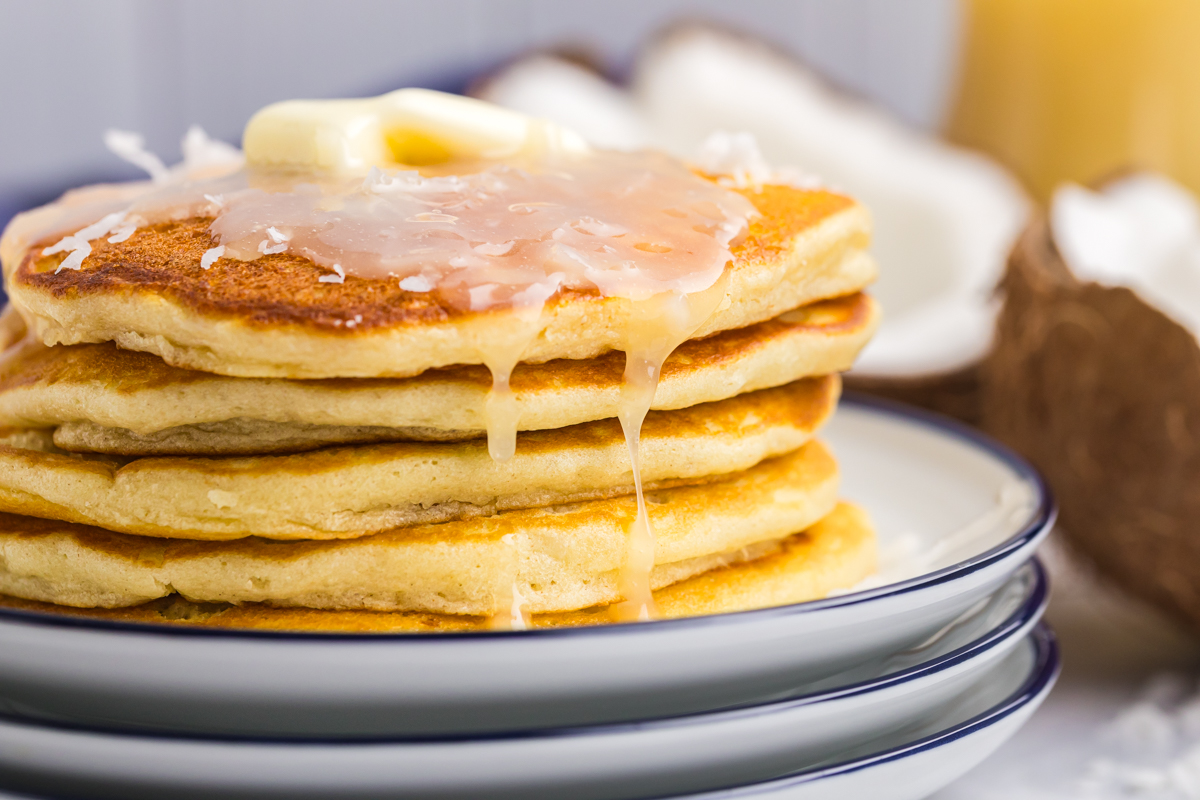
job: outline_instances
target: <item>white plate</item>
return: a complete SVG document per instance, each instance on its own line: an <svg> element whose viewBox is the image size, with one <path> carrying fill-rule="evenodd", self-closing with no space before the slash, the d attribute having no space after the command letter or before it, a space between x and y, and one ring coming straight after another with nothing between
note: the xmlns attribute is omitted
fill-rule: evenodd
<svg viewBox="0 0 1200 800"><path fill-rule="evenodd" d="M1038 622L1048 597L1044 573L1036 562L1020 572L985 607L920 651L893 658L883 677L776 703L657 721L481 737L426 740L321 743L124 734L0 719L0 785L29 791L85 797L360 798L468 797L478 800L557 798L636 798L733 785L775 777L936 717L983 680L988 682Z"/></svg>
<svg viewBox="0 0 1200 800"><path fill-rule="evenodd" d="M1059 650L1050 631L1043 623L1034 630L1024 647L1018 649L991 675L941 718L919 727L905 735L893 735L829 765L803 771L776 780L724 790L675 797L670 800L848 800L867 797L873 800L920 800L945 787L991 755L1025 723L1049 693L1060 671Z"/></svg>
<svg viewBox="0 0 1200 800"><path fill-rule="evenodd" d="M846 400L825 433L844 467L843 493L872 512L888 562L883 585L811 603L710 617L578 629L429 635L335 635L213 630L107 623L66 616L0 610L0 709L47 718L157 730L279 736L364 737L529 729L660 717L762 701L873 658L897 652L920 642L997 589L1030 555L1053 521L1053 504L1040 478L1024 461L985 437L941 418L861 399Z"/></svg>

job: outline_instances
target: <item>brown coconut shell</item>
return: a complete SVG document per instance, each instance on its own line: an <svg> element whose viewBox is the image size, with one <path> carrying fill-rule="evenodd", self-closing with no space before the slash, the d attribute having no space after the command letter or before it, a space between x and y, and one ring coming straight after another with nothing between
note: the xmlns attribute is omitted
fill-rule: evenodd
<svg viewBox="0 0 1200 800"><path fill-rule="evenodd" d="M905 377L886 377L866 375L847 374L844 378L846 388L914 405L953 417L974 426L979 426L982 421L982 373L980 364L973 364L960 369L936 374Z"/></svg>
<svg viewBox="0 0 1200 800"><path fill-rule="evenodd" d="M993 350L983 367L983 427L1030 459L1047 477L1061 504L1060 526L1069 543L1119 584L1200 630L1200 347L1191 333L1127 289L1077 280L1056 249L1045 215L1035 219L1014 246L1001 287L1004 297Z"/></svg>

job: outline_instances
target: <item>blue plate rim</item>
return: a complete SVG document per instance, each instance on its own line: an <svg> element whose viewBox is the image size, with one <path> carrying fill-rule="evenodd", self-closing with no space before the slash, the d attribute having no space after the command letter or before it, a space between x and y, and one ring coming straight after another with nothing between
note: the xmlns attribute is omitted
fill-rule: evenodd
<svg viewBox="0 0 1200 800"><path fill-rule="evenodd" d="M977 658L1009 642L1032 624L1036 629L1049 601L1050 583L1044 565L1035 556L1028 563L1032 575L1029 593L1006 618L974 639L929 661L862 681L805 695L767 702L645 720L486 733L338 738L304 738L252 735L199 733L115 728L57 720L42 720L0 711L0 721L18 725L133 739L176 740L204 742L234 742L252 745L284 745L290 747L347 747L398 744L410 745L444 743L498 741L613 735L686 727L699 721L716 723L754 718L885 690L940 673Z"/></svg>
<svg viewBox="0 0 1200 800"><path fill-rule="evenodd" d="M1052 688L1061 670L1061 653L1057 639L1049 625L1043 620L1028 635L1035 648L1035 664L1026 680L1009 696L991 708L963 722L914 741L845 762L801 771L767 781L692 794L660 796L648 800L731 800L759 795L852 773L929 751L978 732L997 723L1047 694Z"/></svg>
<svg viewBox="0 0 1200 800"><path fill-rule="evenodd" d="M1057 516L1057 504L1046 481L1032 464L992 437L951 418L909 405L848 390L838 405L865 409L886 416L897 417L968 443L999 459L1034 487L1038 499L1028 521L1004 543L950 566L904 581L827 598L782 606L703 616L569 628L551 628L516 631L482 631L390 633L358 633L209 628L167 624L117 621L38 611L0 607L0 621L37 626L84 629L97 632L117 632L147 636L228 638L270 641L332 642L377 645L402 643L428 646L474 639L495 641L512 639L628 635L649 635L691 628L704 628L846 607L931 587L975 573L1047 535Z"/></svg>

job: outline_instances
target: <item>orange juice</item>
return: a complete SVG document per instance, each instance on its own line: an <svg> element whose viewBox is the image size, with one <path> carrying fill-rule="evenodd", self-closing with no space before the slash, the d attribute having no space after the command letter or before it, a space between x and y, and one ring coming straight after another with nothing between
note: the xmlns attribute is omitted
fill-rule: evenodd
<svg viewBox="0 0 1200 800"><path fill-rule="evenodd" d="M1156 169L1200 192L1200 0L963 0L965 31L961 77L946 131L952 140L987 151L1012 168L1043 201L1062 180L1091 181L1128 166Z"/></svg>

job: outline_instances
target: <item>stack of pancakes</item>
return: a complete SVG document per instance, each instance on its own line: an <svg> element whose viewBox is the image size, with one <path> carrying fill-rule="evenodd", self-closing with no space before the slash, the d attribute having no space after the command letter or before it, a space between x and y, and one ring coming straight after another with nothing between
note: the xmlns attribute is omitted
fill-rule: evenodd
<svg viewBox="0 0 1200 800"><path fill-rule="evenodd" d="M510 377L520 416L516 455L503 463L489 457L484 410L492 378L483 365L455 364L458 338L503 327L503 314L463 312L381 281L321 282L328 271L290 253L200 265L215 243L204 217L141 227L123 241L96 240L79 270L56 270L65 254L44 254L52 240L30 240L19 217L3 246L5 280L13 306L0 383L0 591L9 605L122 619L230 626L346 630L454 630L490 626L576 624L612 620L637 507L630 457L619 421L624 357L608 338L610 299L567 290L548 301L540 335ZM874 569L874 538L863 512L838 500L838 464L814 435L837 407L839 378L876 327L878 309L861 290L876 274L866 250L870 222L861 205L830 192L769 186L740 190L760 211L727 268L726 298L709 320L667 359L640 437L640 467L655 544L651 581L658 613L667 618L800 602L855 585Z"/></svg>

